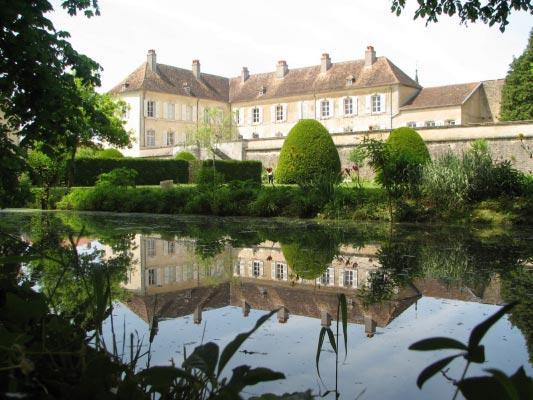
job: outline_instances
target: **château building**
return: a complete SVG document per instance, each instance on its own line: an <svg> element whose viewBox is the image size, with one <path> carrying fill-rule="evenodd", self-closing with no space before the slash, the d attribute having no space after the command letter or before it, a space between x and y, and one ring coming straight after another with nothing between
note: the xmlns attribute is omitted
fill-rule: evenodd
<svg viewBox="0 0 533 400"><path fill-rule="evenodd" d="M130 105L126 116L126 127L132 131L135 138L133 147L125 152L131 156L172 156L184 142L187 134L203 121L208 109L220 109L223 114L231 117L239 138L247 139L284 138L299 119L316 118L332 133L387 130L402 126L423 127L455 126L498 121L502 80L484 81L425 88L385 57L377 57L375 49L368 45L362 59L334 63L328 54L323 54L318 65L308 67L291 69L285 60L279 61L274 72L253 74L244 66L239 77L228 78L202 72L199 60L193 60L191 70L158 63L155 50L149 50L147 60L111 90Z"/></svg>

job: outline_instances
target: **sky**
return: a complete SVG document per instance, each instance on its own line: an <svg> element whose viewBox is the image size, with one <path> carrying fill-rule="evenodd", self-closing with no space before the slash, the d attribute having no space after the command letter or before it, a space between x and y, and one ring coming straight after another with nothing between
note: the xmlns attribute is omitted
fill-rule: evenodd
<svg viewBox="0 0 533 400"><path fill-rule="evenodd" d="M91 57L103 67L101 90L108 90L123 79L145 60L148 49L156 50L158 62L189 69L193 59L200 59L202 72L229 77L239 76L243 66L247 66L251 74L274 71L278 60L286 60L290 69L319 64L321 53L328 52L333 62L362 59L367 45L373 45L378 56L386 56L411 77L418 71L420 82L424 87L501 78L505 77L512 58L520 55L526 46L529 32L533 25L533 16L523 13L514 13L504 34L496 26L490 27L482 23L460 25L457 17L441 17L440 21L427 26L424 20L413 20L415 0L407 0L408 6L401 16L397 17L390 12L391 0L200 0L188 1L166 0L99 0L101 16L88 19L83 16L71 17L59 6L60 0L51 0L56 9L50 16L56 28L71 33L70 40L76 50Z"/></svg>

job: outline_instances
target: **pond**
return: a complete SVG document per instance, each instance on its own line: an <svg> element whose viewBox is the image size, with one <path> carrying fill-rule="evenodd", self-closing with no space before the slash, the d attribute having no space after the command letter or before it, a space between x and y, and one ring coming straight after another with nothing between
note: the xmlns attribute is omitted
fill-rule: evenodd
<svg viewBox="0 0 533 400"><path fill-rule="evenodd" d="M483 339L487 363L469 368L469 375L482 374L484 369L494 367L511 374L521 365L531 376L533 353L533 306L532 295L533 229L468 229L458 226L356 224L347 222L325 223L306 221L120 214L19 211L2 211L0 215L1 230L22 238L32 245L53 251L74 242L80 257L111 260L114 310L105 322L102 340L125 350L126 358L130 351L130 335L147 353L139 365L177 365L201 343L215 342L221 349L238 334L252 329L258 318L275 308L279 310L247 340L227 366L226 371L243 364L284 372L286 379L248 387L243 395L249 397L267 392L279 394L310 389L316 394L323 394L337 385L342 398L381 399L451 399L455 389L449 378L460 378L465 362L460 358L450 364L445 374L437 374L419 390L416 385L417 376L427 365L446 355L448 351L418 352L407 349L415 341L436 336L447 336L466 342L473 327L498 310L502 304L518 299L522 302L492 327ZM21 270L30 277L36 290L54 294L56 310L74 310L85 301L81 282L91 277L91 270L65 272L45 263L30 263ZM317 372L316 355L321 328L330 327L335 333L339 292L347 296L347 349L340 328L338 364L328 339L324 341L319 361L320 377Z"/></svg>

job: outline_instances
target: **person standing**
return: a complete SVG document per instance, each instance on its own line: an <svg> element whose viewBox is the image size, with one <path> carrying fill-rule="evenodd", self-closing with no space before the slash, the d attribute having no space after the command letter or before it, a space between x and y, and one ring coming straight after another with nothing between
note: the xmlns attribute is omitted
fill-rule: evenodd
<svg viewBox="0 0 533 400"><path fill-rule="evenodd" d="M273 185L274 181L273 174L273 169L270 167L267 168L268 183Z"/></svg>

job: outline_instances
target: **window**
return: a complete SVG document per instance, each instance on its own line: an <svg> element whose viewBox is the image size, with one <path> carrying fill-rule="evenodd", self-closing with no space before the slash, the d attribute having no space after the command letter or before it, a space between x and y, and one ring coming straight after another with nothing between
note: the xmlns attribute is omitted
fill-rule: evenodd
<svg viewBox="0 0 533 400"><path fill-rule="evenodd" d="M344 115L352 115L353 113L353 99L350 97L346 97L343 102L344 104Z"/></svg>
<svg viewBox="0 0 533 400"><path fill-rule="evenodd" d="M130 117L130 109L129 105L125 105L123 109L122 110L122 119L124 120L128 120Z"/></svg>
<svg viewBox="0 0 533 400"><path fill-rule="evenodd" d="M378 113L382 112L382 107L381 96L378 94L376 94L371 96L371 100L372 110L373 113Z"/></svg>
<svg viewBox="0 0 533 400"><path fill-rule="evenodd" d="M174 241L170 241L168 242L167 243L167 254L174 254L175 252L175 243Z"/></svg>
<svg viewBox="0 0 533 400"><path fill-rule="evenodd" d="M156 254L155 241L154 239L147 239L146 242L146 248L147 256L152 257L154 257Z"/></svg>
<svg viewBox="0 0 533 400"><path fill-rule="evenodd" d="M323 285L328 285L330 281L330 269L328 268L322 275L320 278L320 283Z"/></svg>
<svg viewBox="0 0 533 400"><path fill-rule="evenodd" d="M175 105L172 103L168 103L166 112L167 116L168 119L173 120L175 119Z"/></svg>
<svg viewBox="0 0 533 400"><path fill-rule="evenodd" d="M456 124L455 120L451 119L449 119L445 121L445 125L450 126L454 126Z"/></svg>
<svg viewBox="0 0 533 400"><path fill-rule="evenodd" d="M257 132L253 132L252 134L252 138L257 139L259 138L259 134Z"/></svg>
<svg viewBox="0 0 533 400"><path fill-rule="evenodd" d="M169 131L168 133L167 131L166 141L166 145L169 146L173 146L175 142L175 133L171 131Z"/></svg>
<svg viewBox="0 0 533 400"><path fill-rule="evenodd" d="M256 107L252 109L252 123L256 124L260 122L260 111L258 107Z"/></svg>
<svg viewBox="0 0 533 400"><path fill-rule="evenodd" d="M284 109L283 105L277 105L275 109L275 118L276 122L282 122L284 119Z"/></svg>
<svg viewBox="0 0 533 400"><path fill-rule="evenodd" d="M344 272L343 281L343 285L349 287L353 286L354 278L354 271L352 270L345 270Z"/></svg>
<svg viewBox="0 0 533 400"><path fill-rule="evenodd" d="M254 277L258 277L261 276L261 262L259 261L253 261L253 265L252 274Z"/></svg>
<svg viewBox="0 0 533 400"><path fill-rule="evenodd" d="M172 281L172 277L173 267L169 266L168 266L164 268L163 275L163 282L164 284L168 284Z"/></svg>
<svg viewBox="0 0 533 400"><path fill-rule="evenodd" d="M148 285L156 285L156 270L154 269L149 269L148 272Z"/></svg>
<svg viewBox="0 0 533 400"><path fill-rule="evenodd" d="M149 117L155 117L155 102L150 100L151 101L147 101L147 114L145 114Z"/></svg>
<svg viewBox="0 0 533 400"><path fill-rule="evenodd" d="M244 265L244 261L242 260L238 260L235 266L234 276L241 276L242 274L242 268Z"/></svg>
<svg viewBox="0 0 533 400"><path fill-rule="evenodd" d="M235 123L236 125L240 125L241 123L241 114L239 109L237 109L236 111L235 109L234 115L235 119Z"/></svg>
<svg viewBox="0 0 533 400"><path fill-rule="evenodd" d="M407 122L406 126L412 128L416 128L416 122L412 121L408 122Z"/></svg>
<svg viewBox="0 0 533 400"><path fill-rule="evenodd" d="M425 121L425 127L435 127L435 121L429 120L431 121Z"/></svg>
<svg viewBox="0 0 533 400"><path fill-rule="evenodd" d="M146 131L146 145L147 147L151 147L155 146L155 131L153 130L150 130Z"/></svg>
<svg viewBox="0 0 533 400"><path fill-rule="evenodd" d="M285 264L277 262L276 261L275 268L275 278L279 280L283 280L286 278L285 273Z"/></svg>
<svg viewBox="0 0 533 400"><path fill-rule="evenodd" d="M188 121L192 121L193 117L193 109L191 105L186 105L186 120Z"/></svg>
<svg viewBox="0 0 533 400"><path fill-rule="evenodd" d="M330 115L330 104L328 100L324 100L320 102L320 112L321 118L328 118Z"/></svg>

